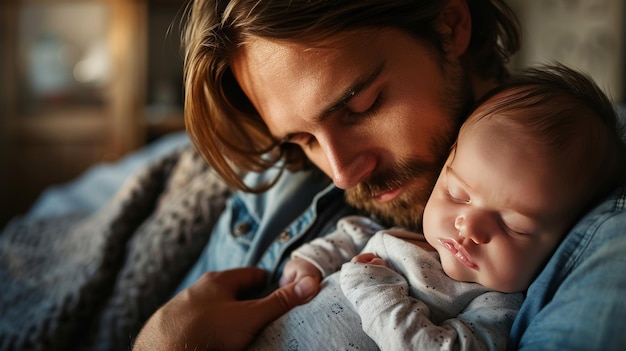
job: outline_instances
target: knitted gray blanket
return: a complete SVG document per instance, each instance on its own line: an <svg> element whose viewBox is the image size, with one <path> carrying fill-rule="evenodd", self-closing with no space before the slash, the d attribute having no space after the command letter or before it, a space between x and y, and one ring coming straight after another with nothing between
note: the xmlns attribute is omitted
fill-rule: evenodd
<svg viewBox="0 0 626 351"><path fill-rule="evenodd" d="M169 298L182 278L196 260L207 241L212 227L224 207L225 200L229 194L226 186L194 151L190 146L161 159L130 179L104 208L90 216L73 215L42 220L14 220L0 235L0 350L128 350L142 325L153 312Z"/></svg>

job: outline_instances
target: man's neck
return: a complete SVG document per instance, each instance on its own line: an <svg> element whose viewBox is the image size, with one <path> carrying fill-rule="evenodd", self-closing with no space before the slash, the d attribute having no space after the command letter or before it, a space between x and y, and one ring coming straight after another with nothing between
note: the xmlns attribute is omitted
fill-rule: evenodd
<svg viewBox="0 0 626 351"><path fill-rule="evenodd" d="M485 79L480 77L475 74L471 74L469 80L470 78L470 83L472 87L474 101L481 99L487 92L499 85L499 82L494 78L489 79Z"/></svg>

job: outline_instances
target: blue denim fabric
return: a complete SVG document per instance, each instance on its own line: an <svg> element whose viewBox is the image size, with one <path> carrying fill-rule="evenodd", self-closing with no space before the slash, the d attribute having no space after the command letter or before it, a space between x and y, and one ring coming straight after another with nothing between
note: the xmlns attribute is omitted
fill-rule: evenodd
<svg viewBox="0 0 626 351"><path fill-rule="evenodd" d="M235 193L226 204L226 208L213 229L211 236L199 259L180 285L178 291L192 284L205 272L248 266L257 266L270 272L271 280L269 284L273 285L279 277L283 265L290 252L303 242L324 235L333 230L339 218L355 212L343 202L343 191L335 187L320 173L311 171L283 174L278 183L264 194ZM245 179L247 185L260 184L274 178L276 172L267 172L263 174L252 174Z"/></svg>
<svg viewBox="0 0 626 351"><path fill-rule="evenodd" d="M566 237L544 269L530 287L512 328L509 350L626 350L626 188L622 186L581 220Z"/></svg>

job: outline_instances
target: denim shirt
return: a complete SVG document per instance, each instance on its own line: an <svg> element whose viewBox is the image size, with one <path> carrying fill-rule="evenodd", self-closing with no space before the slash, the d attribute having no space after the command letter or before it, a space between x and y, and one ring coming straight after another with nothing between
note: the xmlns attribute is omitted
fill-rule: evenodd
<svg viewBox="0 0 626 351"><path fill-rule="evenodd" d="M195 265L179 287L179 291L192 284L205 272L248 266L257 266L269 272L268 290L273 288L279 278L284 264L293 250L306 242L327 234L334 230L337 222L340 218L357 213L344 202L342 189L337 188L319 171L302 171L293 173L285 171L276 184L266 192L259 194L236 192L228 201L225 209L212 231L209 241ZM245 179L246 184L253 186L270 181L277 175L276 169L265 173L248 175Z"/></svg>
<svg viewBox="0 0 626 351"><path fill-rule="evenodd" d="M511 332L509 350L624 350L626 345L626 189L622 185L609 197L579 221L562 242L543 270L528 289L526 298L517 316Z"/></svg>

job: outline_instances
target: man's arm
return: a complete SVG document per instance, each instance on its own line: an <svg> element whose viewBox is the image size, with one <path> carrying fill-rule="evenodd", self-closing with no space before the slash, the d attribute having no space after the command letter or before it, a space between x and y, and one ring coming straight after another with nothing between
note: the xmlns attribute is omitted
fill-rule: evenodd
<svg viewBox="0 0 626 351"><path fill-rule="evenodd" d="M626 342L626 268L626 198L623 188L581 220L567 236L543 271L531 286L513 327L511 338L511 349L530 350L613 350L624 349Z"/></svg>
<svg viewBox="0 0 626 351"><path fill-rule="evenodd" d="M296 306L308 301L317 293L319 286L311 279L304 279L278 289L265 298L250 300L240 300L236 297L247 289L263 284L265 272L257 268L243 268L220 272L206 273L194 284L177 295L157 311L143 327L133 346L133 351L151 350L200 350L213 349L236 350L244 349L264 326Z"/></svg>

